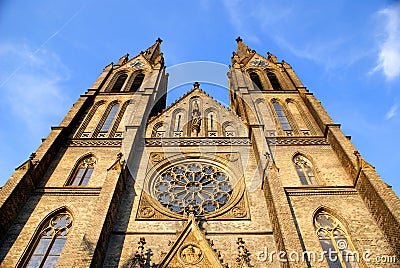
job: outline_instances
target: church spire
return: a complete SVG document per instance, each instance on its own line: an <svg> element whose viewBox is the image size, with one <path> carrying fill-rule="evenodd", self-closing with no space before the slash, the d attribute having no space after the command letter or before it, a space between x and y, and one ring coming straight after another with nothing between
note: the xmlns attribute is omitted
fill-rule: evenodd
<svg viewBox="0 0 400 268"><path fill-rule="evenodd" d="M160 46L162 42L162 38L158 38L153 45L149 47L146 51L142 52L142 55L150 62L155 65L158 64L159 64L163 65L164 63L163 53L161 53L161 49Z"/></svg>
<svg viewBox="0 0 400 268"><path fill-rule="evenodd" d="M237 63L242 64L244 63L252 57L256 52L248 47L243 41L240 36L236 39L237 44L237 48L236 52L233 52L232 61L233 64L237 62Z"/></svg>

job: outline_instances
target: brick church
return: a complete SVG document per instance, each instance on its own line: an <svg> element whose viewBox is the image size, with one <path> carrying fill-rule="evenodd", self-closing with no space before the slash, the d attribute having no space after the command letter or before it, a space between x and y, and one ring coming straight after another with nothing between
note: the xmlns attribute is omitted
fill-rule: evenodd
<svg viewBox="0 0 400 268"><path fill-rule="evenodd" d="M0 267L288 267L397 267L400 256L400 199L358 152L348 137L343 134L339 124L334 123L320 103L302 83L290 65L268 52L264 57L238 39L228 74L230 108L223 106L202 90L202 84L187 85L187 93L166 108L168 77L159 39L146 50L131 58L127 55L106 66L93 84L76 102L60 124L54 127L35 153L17 168L0 192Z"/></svg>

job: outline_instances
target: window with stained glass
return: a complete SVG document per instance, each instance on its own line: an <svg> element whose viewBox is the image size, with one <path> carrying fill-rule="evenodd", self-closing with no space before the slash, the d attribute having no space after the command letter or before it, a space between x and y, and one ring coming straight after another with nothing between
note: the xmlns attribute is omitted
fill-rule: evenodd
<svg viewBox="0 0 400 268"><path fill-rule="evenodd" d="M92 174L96 163L96 159L92 156L91 156L82 160L79 164L69 185L76 186L83 186L87 185Z"/></svg>
<svg viewBox="0 0 400 268"><path fill-rule="evenodd" d="M294 165L295 163L296 170L302 184L305 185L316 185L318 184L314 174L312 163L305 157L302 155L296 155L293 159Z"/></svg>
<svg viewBox="0 0 400 268"><path fill-rule="evenodd" d="M100 128L100 132L108 132L108 131L110 128L119 109L119 105L118 103L114 105L113 105L107 116L107 117L103 124L101 130Z"/></svg>
<svg viewBox="0 0 400 268"><path fill-rule="evenodd" d="M175 165L161 172L159 176L154 180L152 188L153 194L158 201L165 207L174 213L184 214L187 208L192 207L197 215L202 215L214 212L224 206L231 197L233 188L231 183L230 176L223 170L219 167L213 164L197 162L192 162Z"/></svg>
<svg viewBox="0 0 400 268"><path fill-rule="evenodd" d="M35 242L35 245L30 256L27 261L26 267L31 268L51 267L55 267L60 256L72 227L72 216L67 212L63 212L54 216L46 223L44 227L41 231Z"/></svg>
<svg viewBox="0 0 400 268"><path fill-rule="evenodd" d="M274 102L273 105L273 106L278 117L279 123L280 121L281 126L284 131L291 131L292 129L288 120L282 107L278 102Z"/></svg>
<svg viewBox="0 0 400 268"><path fill-rule="evenodd" d="M359 260L360 256L358 254L354 249L347 233L345 229L338 219L326 211L322 211L317 213L314 219L314 224L320 243L325 255L325 258L330 268L359 268Z"/></svg>

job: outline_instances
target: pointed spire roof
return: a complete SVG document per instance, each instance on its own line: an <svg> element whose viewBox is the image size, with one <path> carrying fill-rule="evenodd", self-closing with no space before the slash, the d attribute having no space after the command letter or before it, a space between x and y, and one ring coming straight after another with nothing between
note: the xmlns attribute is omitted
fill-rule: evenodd
<svg viewBox="0 0 400 268"><path fill-rule="evenodd" d="M248 47L239 36L236 40L237 44L237 48L236 52L233 52L232 61L232 63L236 63L236 62L240 64L246 63L256 52Z"/></svg>
<svg viewBox="0 0 400 268"><path fill-rule="evenodd" d="M163 54L161 51L161 50L160 46L162 42L162 39L158 38L152 46L151 46L143 52L141 54L150 62L154 65L160 63L162 66L164 62Z"/></svg>

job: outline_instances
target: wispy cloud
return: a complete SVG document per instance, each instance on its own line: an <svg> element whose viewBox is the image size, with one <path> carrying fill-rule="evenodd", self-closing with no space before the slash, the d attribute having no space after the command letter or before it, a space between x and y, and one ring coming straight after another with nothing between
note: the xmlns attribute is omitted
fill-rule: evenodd
<svg viewBox="0 0 400 268"><path fill-rule="evenodd" d="M63 92L63 83L69 78L69 71L56 54L46 50L35 51L25 44L18 45L14 44L0 44L0 56L7 65L0 66L2 70L0 76L0 85L3 105L7 106L10 112L19 119L21 123L25 124L30 134L39 135L47 134L43 131L48 131L48 124L63 114L66 106L70 101Z"/></svg>
<svg viewBox="0 0 400 268"><path fill-rule="evenodd" d="M385 117L386 120L388 120L394 117L395 116L396 116L398 108L398 105L396 104L394 104L387 113Z"/></svg>
<svg viewBox="0 0 400 268"><path fill-rule="evenodd" d="M224 4L229 16L231 24L232 24L239 35L244 35L246 39L252 42L259 43L259 39L255 33L251 29L249 22L251 14L241 11L246 10L247 3L236 0L224 0Z"/></svg>
<svg viewBox="0 0 400 268"><path fill-rule="evenodd" d="M378 63L374 70L375 71L382 70L387 79L392 79L400 76L400 3L397 3L379 11L378 14L385 18L385 35L381 45L379 54Z"/></svg>
<svg viewBox="0 0 400 268"><path fill-rule="evenodd" d="M339 7L317 3L311 4L306 4L297 2L293 2L289 4L274 1L252 2L249 4L248 2L225 0L225 7L230 18L231 25L249 41L255 40L259 43L258 36L265 36L273 40L276 45L300 58L304 58L317 63L323 65L326 71L337 69L345 68L353 64L369 54L371 50L366 43L364 47L360 50L360 42L354 42L359 39L354 34L363 35L359 32L367 31L366 27L360 30L364 25L359 24L350 29L330 23L326 16L320 15L325 13L340 14L344 11Z"/></svg>

